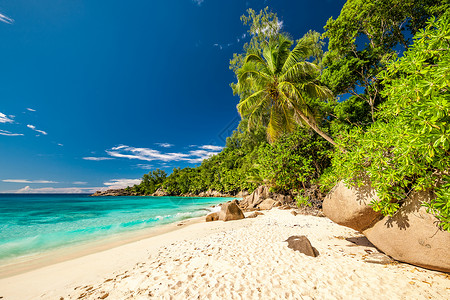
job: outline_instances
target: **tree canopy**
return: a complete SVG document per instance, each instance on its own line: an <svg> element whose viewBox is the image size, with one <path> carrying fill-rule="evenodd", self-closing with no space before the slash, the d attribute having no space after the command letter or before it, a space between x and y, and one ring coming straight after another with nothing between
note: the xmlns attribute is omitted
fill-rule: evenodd
<svg viewBox="0 0 450 300"><path fill-rule="evenodd" d="M386 100L380 107L377 114L378 120L366 130L355 128L339 140L349 151L345 153L335 153L333 161L334 172L337 176L359 184L367 177L380 196L380 202L373 202L373 208L386 214L394 214L406 196L413 191L429 189L435 192L436 198L425 204L440 220L443 228L450 230L450 145L450 14L446 13L439 19L432 17L424 30L419 30L414 39L414 43L401 59L395 59L388 63L387 68L378 74L380 82L384 87L382 95Z"/></svg>

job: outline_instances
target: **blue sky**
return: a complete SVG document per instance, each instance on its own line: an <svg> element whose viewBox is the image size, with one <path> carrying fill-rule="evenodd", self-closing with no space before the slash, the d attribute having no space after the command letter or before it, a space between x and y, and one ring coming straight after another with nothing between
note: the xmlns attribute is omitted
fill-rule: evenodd
<svg viewBox="0 0 450 300"><path fill-rule="evenodd" d="M2 0L0 4L0 61L0 192L91 192L100 188L117 187L137 183L144 173L159 167L169 173L173 168L199 165L203 159L220 151L227 137L236 126L239 119L236 108L239 99L233 95L229 85L234 79L228 65L233 53L242 51L243 43L250 40L239 18L249 6L257 11L269 5L283 22L283 30L298 38L311 29L322 32L328 17L337 17L345 1L329 0L304 1L164 0L106 1L58 0Z"/></svg>

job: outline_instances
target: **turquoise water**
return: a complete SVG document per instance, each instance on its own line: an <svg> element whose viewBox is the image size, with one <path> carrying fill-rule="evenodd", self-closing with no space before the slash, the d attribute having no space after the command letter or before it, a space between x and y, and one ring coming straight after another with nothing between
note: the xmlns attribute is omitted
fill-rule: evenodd
<svg viewBox="0 0 450 300"><path fill-rule="evenodd" d="M230 199L225 198L198 198L164 197L91 197L87 195L0 195L0 264L5 263L15 258L42 253L46 251L109 237L122 233L144 229L174 222L189 218L203 216L213 210L212 206Z"/></svg>

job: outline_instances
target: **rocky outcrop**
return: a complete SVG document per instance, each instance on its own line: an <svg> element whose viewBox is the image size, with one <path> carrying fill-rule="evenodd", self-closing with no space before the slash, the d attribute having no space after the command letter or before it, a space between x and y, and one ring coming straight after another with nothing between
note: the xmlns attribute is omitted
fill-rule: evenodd
<svg viewBox="0 0 450 300"><path fill-rule="evenodd" d="M205 191L207 192L202 192L197 195L193 194L189 194L190 197L233 197L232 195L213 190L209 189L211 190Z"/></svg>
<svg viewBox="0 0 450 300"><path fill-rule="evenodd" d="M215 213L212 213L206 216L206 222L216 221L219 220L219 213L217 212L213 212Z"/></svg>
<svg viewBox="0 0 450 300"><path fill-rule="evenodd" d="M236 194L235 197L239 198L243 198L249 195L248 191L244 190L246 191L241 191Z"/></svg>
<svg viewBox="0 0 450 300"><path fill-rule="evenodd" d="M314 247L313 248L309 240L306 236L302 235L300 236L292 236L288 238L285 242L288 242L288 248L290 248L294 250L295 251L299 251L304 254L309 256L316 257L320 254L319 253Z"/></svg>
<svg viewBox="0 0 450 300"><path fill-rule="evenodd" d="M393 217L385 217L374 225L374 226L363 231L363 234L380 250L395 259L415 265L439 271L450 272L450 232L439 229L437 225L439 220L432 215L426 212L426 208L421 205L425 201L429 201L434 195L429 192L414 192L400 208Z"/></svg>
<svg viewBox="0 0 450 300"><path fill-rule="evenodd" d="M93 194L90 196L133 196L137 194L133 193L132 193L123 189L108 189L110 190L101 191L97 191Z"/></svg>
<svg viewBox="0 0 450 300"><path fill-rule="evenodd" d="M164 196L169 196L169 194L161 187L157 189L152 195L153 196L161 197Z"/></svg>
<svg viewBox="0 0 450 300"><path fill-rule="evenodd" d="M240 203L240 207L246 211L250 211L258 209L270 209L274 206L290 205L294 204L293 197L280 194L270 192L268 186L260 186L254 191L249 195L243 198L243 199ZM269 208L260 208L263 201L270 198L272 200L266 202L262 207L271 207Z"/></svg>
<svg viewBox="0 0 450 300"><path fill-rule="evenodd" d="M323 211L326 216L337 224L352 228L358 231L362 231L369 227L382 218L382 216L379 212L375 212L369 205L372 200L378 200L378 198L375 191L368 185L358 188L348 188L342 181L336 185L325 198L323 204Z"/></svg>
<svg viewBox="0 0 450 300"><path fill-rule="evenodd" d="M232 201L230 201L223 204L222 204L220 212L218 213L219 219L219 220L226 221L244 219L245 217L241 209L240 209L236 200Z"/></svg>
<svg viewBox="0 0 450 300"><path fill-rule="evenodd" d="M264 210L270 210L276 202L276 201L271 198L266 198L268 199L263 200L258 206L259 209Z"/></svg>
<svg viewBox="0 0 450 300"><path fill-rule="evenodd" d="M425 202L429 202L434 196L432 192L413 192L405 201L393 217L388 216L384 217L372 210L368 205L372 199L378 199L375 192L368 185L361 188L348 188L341 182L332 190L323 203L324 214L335 222L362 232L378 249L394 259L422 267L439 271L450 272L450 251L448 251L450 243L450 232L442 230L438 227L438 219L432 215L426 212L426 208L421 205Z"/></svg>
<svg viewBox="0 0 450 300"><path fill-rule="evenodd" d="M249 210L257 207L261 202L267 198L269 198L271 193L269 192L269 188L266 186L259 186L253 193L248 196L244 197L243 200L240 205L241 208Z"/></svg>

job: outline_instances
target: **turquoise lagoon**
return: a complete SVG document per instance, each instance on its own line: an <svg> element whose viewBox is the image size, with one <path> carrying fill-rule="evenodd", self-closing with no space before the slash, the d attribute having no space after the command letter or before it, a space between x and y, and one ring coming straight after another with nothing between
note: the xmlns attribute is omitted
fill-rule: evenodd
<svg viewBox="0 0 450 300"><path fill-rule="evenodd" d="M92 242L130 232L135 232L145 229L175 222L190 218L203 216L216 209L211 207L231 199L226 198L144 197L140 196L132 197L125 196L117 197L91 197L87 195L40 195L0 194L0 265L5 264L15 259L45 253L49 251L65 247Z"/></svg>

